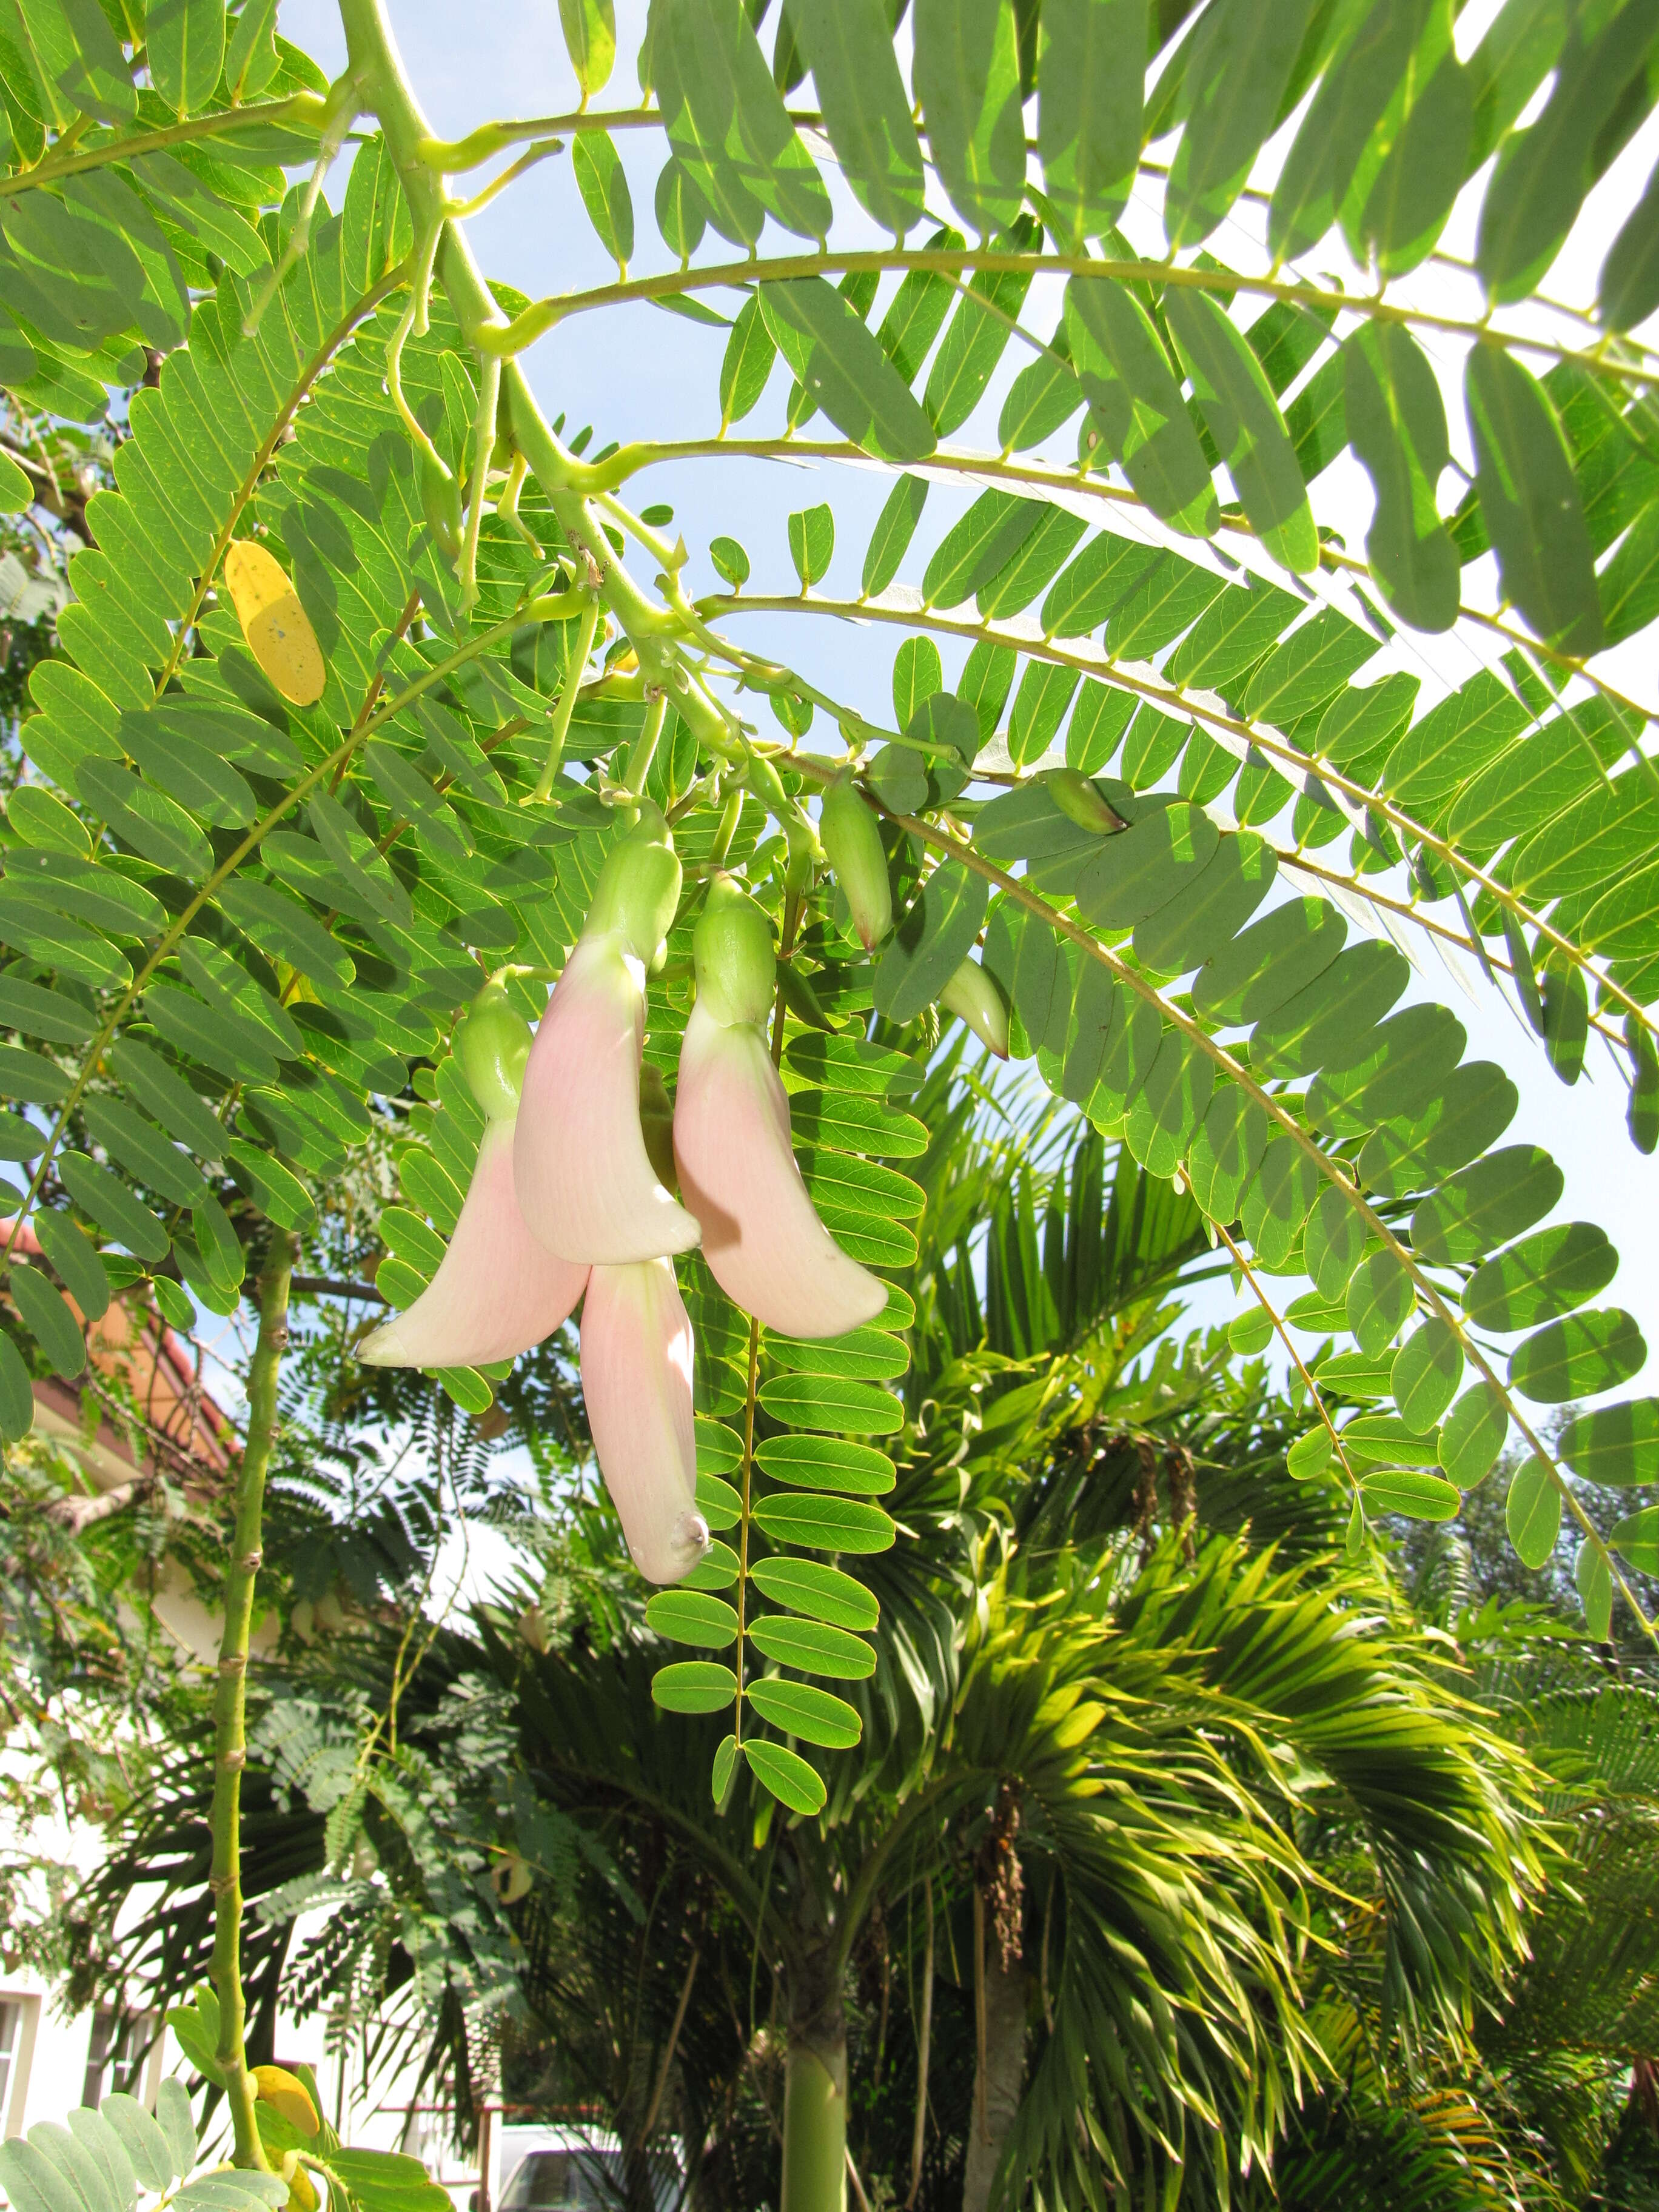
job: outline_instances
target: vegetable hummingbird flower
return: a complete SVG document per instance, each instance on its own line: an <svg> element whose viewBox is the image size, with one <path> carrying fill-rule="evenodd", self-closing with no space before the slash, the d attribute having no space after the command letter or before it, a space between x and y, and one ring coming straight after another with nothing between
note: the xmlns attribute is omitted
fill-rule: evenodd
<svg viewBox="0 0 1659 2212"><path fill-rule="evenodd" d="M372 1365L427 1367L471 1366L514 1357L543 1340L569 1317L587 1281L587 1266L557 1257L532 1235L520 1208L514 1188L514 1149L520 1086L531 1043L529 1026L494 986L477 1000L457 1035L456 1048L469 1084L488 1118L478 1155L453 1237L431 1282L409 1310L371 1332L358 1346L358 1358Z"/></svg>
<svg viewBox="0 0 1659 2212"><path fill-rule="evenodd" d="M618 1265L658 1258L689 1249L698 1242L698 1224L663 1186L652 1167L641 1131L639 1097L643 1042L646 971L657 957L678 904L682 873L659 811L647 805L637 829L611 851L600 874L586 922L548 1005L529 1055L514 1154L518 1199L532 1231L550 1251L580 1263Z"/></svg>
<svg viewBox="0 0 1659 2212"><path fill-rule="evenodd" d="M668 1258L656 1258L625 1265L595 1267L589 1278L580 1328L580 1372L588 1421L601 1474L619 1516L630 1555L641 1575L656 1584L678 1583L696 1568L709 1547L710 1529L696 1505L691 1327Z"/></svg>
<svg viewBox="0 0 1659 2212"><path fill-rule="evenodd" d="M770 1002L775 966L767 917L728 878L711 885L708 906L693 936L699 994L682 1042L674 1121L675 1152L683 1199L702 1227L704 1257L726 1295L767 1327L792 1337L836 1336L874 1318L886 1306L886 1286L843 1253L818 1218L793 1152L787 1098L770 1058L761 1024Z"/></svg>

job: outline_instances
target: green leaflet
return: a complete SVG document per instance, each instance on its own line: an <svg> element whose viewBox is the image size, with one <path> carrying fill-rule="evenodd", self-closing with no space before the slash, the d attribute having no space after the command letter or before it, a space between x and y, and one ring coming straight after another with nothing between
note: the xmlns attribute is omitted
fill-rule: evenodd
<svg viewBox="0 0 1659 2212"><path fill-rule="evenodd" d="M1398 1513L1412 1518L1432 1521L1454 1519L1462 1507L1461 1494L1451 1483L1425 1471L1389 1469L1367 1475L1359 1486L1366 1509L1372 1513Z"/></svg>
<svg viewBox="0 0 1659 2212"><path fill-rule="evenodd" d="M936 998L977 938L986 911L989 891L984 879L954 861L945 860L932 872L921 893L902 920L877 966L874 986L877 1007L896 1023L909 1022Z"/></svg>
<svg viewBox="0 0 1659 2212"><path fill-rule="evenodd" d="M845 1434L884 1435L896 1433L902 1426L902 1407L890 1393L856 1381L830 1376L787 1373L771 1378L761 1386L760 1402L766 1410L790 1427L832 1431Z"/></svg>
<svg viewBox="0 0 1659 2212"><path fill-rule="evenodd" d="M173 1204L188 1207L206 1194L206 1186L192 1162L167 1141L162 1133L116 1099L91 1096L83 1101L82 1112L90 1133L133 1179L149 1187Z"/></svg>
<svg viewBox="0 0 1659 2212"><path fill-rule="evenodd" d="M1406 988L1410 966L1395 947L1369 939L1344 951L1298 993L1258 1022L1249 1041L1252 1067L1261 1076L1310 1075L1322 1069L1341 1069L1363 1058L1372 1042L1378 1024Z"/></svg>
<svg viewBox="0 0 1659 2212"><path fill-rule="evenodd" d="M875 596L884 591L896 575L915 533L929 489L926 480L906 475L899 477L885 501L866 553L861 581L864 595Z"/></svg>
<svg viewBox="0 0 1659 2212"><path fill-rule="evenodd" d="M1075 894L1079 913L1094 927L1110 933L1128 928L1193 891L1219 848L1220 834L1208 815L1178 800L1152 807L1126 830L1103 841L1076 882Z"/></svg>
<svg viewBox="0 0 1659 2212"><path fill-rule="evenodd" d="M847 437L881 457L903 461L921 460L934 449L934 428L863 319L841 292L822 277L805 277L763 285L757 295L769 334L789 360L806 392Z"/></svg>
<svg viewBox="0 0 1659 2212"><path fill-rule="evenodd" d="M764 1440L756 1449L756 1464L773 1479L808 1488L861 1496L880 1496L893 1489L896 1477L892 1462L882 1452L839 1438L805 1434L780 1436Z"/></svg>
<svg viewBox="0 0 1659 2212"><path fill-rule="evenodd" d="M752 294L744 303L733 322L721 363L719 385L722 425L726 427L747 416L762 398L778 351L763 318L758 296Z"/></svg>
<svg viewBox="0 0 1659 2212"><path fill-rule="evenodd" d="M752 1771L767 1790L790 1810L809 1817L822 1810L828 1796L824 1784L805 1760L786 1747L763 1739L747 1738L741 1749Z"/></svg>
<svg viewBox="0 0 1659 2212"><path fill-rule="evenodd" d="M1336 910L1322 899L1303 896L1289 900L1244 929L1200 971L1193 990L1194 1011L1217 1025L1251 1024L1277 1011L1332 964L1343 948L1347 927Z"/></svg>
<svg viewBox="0 0 1659 2212"><path fill-rule="evenodd" d="M653 1702L666 1710L680 1713L700 1714L721 1711L735 1700L737 1684L733 1670L718 1662L690 1661L673 1663L659 1670L652 1680Z"/></svg>
<svg viewBox="0 0 1659 2212"><path fill-rule="evenodd" d="M721 234L744 248L755 245L768 215L799 235L821 240L830 228L831 210L827 190L789 120L740 0L665 0L652 12L652 79L678 162Z"/></svg>
<svg viewBox="0 0 1659 2212"><path fill-rule="evenodd" d="M1216 301L1194 289L1171 286L1164 301L1169 325L1211 435L1228 467L1251 524L1269 552L1295 573L1307 572L1318 565L1318 539L1301 471L1271 388L1246 338Z"/></svg>
<svg viewBox="0 0 1659 2212"><path fill-rule="evenodd" d="M841 1553L875 1553L891 1548L896 1535L891 1518L879 1508L841 1497L779 1492L760 1502L754 1509L753 1520L764 1534L778 1543Z"/></svg>
<svg viewBox="0 0 1659 2212"><path fill-rule="evenodd" d="M924 176L920 147L895 56L890 26L878 0L793 0L787 21L813 77L827 132L860 201L878 225L901 240L922 216Z"/></svg>
<svg viewBox="0 0 1659 2212"><path fill-rule="evenodd" d="M1363 323L1345 343L1346 421L1352 448L1370 477L1377 506L1366 541L1368 556L1389 606L1413 627L1434 633L1449 629L1456 618L1462 578L1456 552L1439 517L1436 488L1450 457L1445 416L1437 382L1415 341L1402 325Z"/></svg>
<svg viewBox="0 0 1659 2212"><path fill-rule="evenodd" d="M1607 1486L1646 1486L1659 1480L1659 1399L1649 1398L1592 1409L1565 1425L1557 1441L1559 1455L1575 1474L1591 1482Z"/></svg>
<svg viewBox="0 0 1659 2212"><path fill-rule="evenodd" d="M1171 1029L1166 1031L1142 1085L1130 1098L1123 1136L1133 1156L1155 1175L1168 1177L1181 1162L1194 1132L1206 1113L1214 1082L1213 1060L1200 1043Z"/></svg>
<svg viewBox="0 0 1659 2212"><path fill-rule="evenodd" d="M928 419L940 437L948 435L968 421L982 396L1011 337L1010 323L1023 306L1030 279L1022 272L976 271L957 298L955 311L928 374L922 403ZM995 243L1030 249L1037 241L1029 225L1022 222L1006 237L999 237Z"/></svg>
<svg viewBox="0 0 1659 2212"><path fill-rule="evenodd" d="M1624 0L1624 4L1595 12L1595 30L1586 43L1579 20L1571 22L1548 101L1534 124L1506 139L1483 201L1476 246L1476 265L1491 297L1500 301L1520 299L1534 289L1565 240L1601 165L1622 141L1622 131L1607 148L1607 125L1623 107L1626 132L1652 99L1638 76L1659 29L1641 0Z"/></svg>
<svg viewBox="0 0 1659 2212"><path fill-rule="evenodd" d="M1581 497L1554 411L1538 381L1499 348L1477 343L1469 353L1465 373L1466 404L1475 447L1481 509L1498 557L1504 591L1546 641L1575 655L1593 653L1603 641L1601 613Z"/></svg>
<svg viewBox="0 0 1659 2212"><path fill-rule="evenodd" d="M1535 1402L1556 1404L1613 1389L1639 1370L1648 1355L1645 1343L1633 1318L1618 1308L1579 1313L1552 1322L1523 1342L1510 1357L1509 1370L1511 1385Z"/></svg>
<svg viewBox="0 0 1659 2212"><path fill-rule="evenodd" d="M33 1387L28 1371L9 1334L0 1329L0 1433L8 1442L15 1443L27 1434L33 1425ZM0 2166L0 2178L10 2187L12 2176ZM0 2159L13 2147L9 2144L0 2148Z"/></svg>
<svg viewBox="0 0 1659 2212"><path fill-rule="evenodd" d="M745 1692L748 1701L764 1720L809 1742L831 1749L847 1749L861 1739L862 1723L855 1709L835 1695L799 1683L766 1676L750 1682Z"/></svg>
<svg viewBox="0 0 1659 2212"><path fill-rule="evenodd" d="M218 87L225 46L225 17L222 0L150 0L144 21L144 49L156 92L181 118L207 104Z"/></svg>
<svg viewBox="0 0 1659 2212"><path fill-rule="evenodd" d="M753 1564L750 1576L756 1587L776 1603L815 1620L855 1631L872 1631L878 1626L880 1607L874 1595L842 1571L817 1562L789 1558L770 1558Z"/></svg>
<svg viewBox="0 0 1659 2212"><path fill-rule="evenodd" d="M1139 70L1123 65L1124 55L1142 53L1146 45L1146 0L1047 0L1038 28L1038 149L1048 202L1064 221L1059 244L1073 246L1109 229L1128 201L1142 140L1142 82Z"/></svg>
<svg viewBox="0 0 1659 2212"><path fill-rule="evenodd" d="M1369 143L1401 81L1431 7L1432 0L1373 0L1327 69L1284 162L1273 190L1269 215L1268 241L1276 259L1302 257L1325 235L1346 198Z"/></svg>
<svg viewBox="0 0 1659 2212"><path fill-rule="evenodd" d="M40 1272L13 1260L5 1276L5 1285L22 1319L57 1374L71 1380L85 1365L85 1345L82 1332L65 1301Z"/></svg>
<svg viewBox="0 0 1659 2212"><path fill-rule="evenodd" d="M1267 1111L1231 1081L1218 1085L1188 1155L1188 1175L1194 1198L1206 1214L1225 1226L1237 1218L1240 1197L1260 1163L1270 1133Z"/></svg>
<svg viewBox="0 0 1659 2212"><path fill-rule="evenodd" d="M1602 264L1598 290L1599 315L1605 326L1614 331L1626 331L1648 318L1659 306L1659 169L1655 170L1641 198L1616 237Z"/></svg>
<svg viewBox="0 0 1659 2212"><path fill-rule="evenodd" d="M584 131L575 134L572 147L573 170L586 212L602 244L623 269L633 255L635 234L634 210L626 175L611 138L604 131Z"/></svg>
<svg viewBox="0 0 1659 2212"><path fill-rule="evenodd" d="M1561 1496L1547 1464L1535 1456L1528 1458L1512 1479L1505 1505L1506 1527L1512 1546L1524 1565L1534 1570L1542 1567L1553 1553L1559 1534L1562 1509Z"/></svg>
<svg viewBox="0 0 1659 2212"><path fill-rule="evenodd" d="M1362 1353L1371 1358L1379 1358L1397 1335L1414 1310L1415 1290L1410 1273L1391 1249L1383 1248L1365 1259L1350 1278L1346 1292L1346 1309L1349 1327Z"/></svg>
<svg viewBox="0 0 1659 2212"><path fill-rule="evenodd" d="M1310 15L1312 0L1284 0L1284 4L1264 9L1250 0L1224 0L1207 9L1200 22L1184 78L1189 112L1166 188L1165 227L1172 250L1193 245L1211 234L1233 204L1259 150L1274 126L1281 99L1290 81Z"/></svg>
<svg viewBox="0 0 1659 2212"><path fill-rule="evenodd" d="M1208 861L1181 896L1135 923L1133 941L1136 957L1152 971L1176 976L1200 965L1235 939L1271 889L1278 865L1272 848L1252 832L1223 835Z"/></svg>
<svg viewBox="0 0 1659 2212"><path fill-rule="evenodd" d="M1332 1303L1345 1301L1348 1286L1365 1249L1365 1227L1344 1191L1333 1186L1322 1192L1304 1229L1304 1264L1321 1297Z"/></svg>
<svg viewBox="0 0 1659 2212"><path fill-rule="evenodd" d="M612 0L559 0L559 16L566 46L585 100L605 85L614 66L616 39Z"/></svg>
<svg viewBox="0 0 1659 2212"><path fill-rule="evenodd" d="M1466 1315L1476 1326L1501 1331L1522 1329L1570 1310L1604 1289L1617 1270L1617 1255L1602 1231L1589 1224L1574 1223L1541 1231L1485 1263L1464 1287L1463 1304Z"/></svg>
<svg viewBox="0 0 1659 2212"><path fill-rule="evenodd" d="M1508 1431L1508 1413L1500 1393L1489 1382L1478 1383L1457 1401L1440 1428L1437 1443L1438 1462L1452 1480L1465 1490L1476 1486L1490 1471L1503 1448Z"/></svg>
<svg viewBox="0 0 1659 2212"><path fill-rule="evenodd" d="M108 1309L110 1287L103 1263L92 1243L67 1215L50 1209L38 1209L32 1223L45 1254L88 1322L97 1322Z"/></svg>
<svg viewBox="0 0 1659 2212"><path fill-rule="evenodd" d="M930 153L952 202L965 221L983 236L1014 221L1025 192L1025 149L1014 15L1011 0L918 0L915 13L914 85L927 125Z"/></svg>
<svg viewBox="0 0 1659 2212"><path fill-rule="evenodd" d="M161 1221L127 1191L118 1177L81 1152L60 1152L57 1162L58 1171L71 1199L112 1241L125 1245L141 1259L155 1264L166 1257L170 1241Z"/></svg>
<svg viewBox="0 0 1659 2212"><path fill-rule="evenodd" d="M646 1624L656 1633L673 1641L709 1648L722 1648L736 1642L738 1632L737 1613L728 1602L696 1591L672 1589L657 1592L646 1604Z"/></svg>
<svg viewBox="0 0 1659 2212"><path fill-rule="evenodd" d="M1435 1430L1454 1399L1464 1367L1463 1349L1453 1327L1436 1316L1427 1316L1395 1357L1389 1382L1402 1418L1410 1428L1424 1434Z"/></svg>
<svg viewBox="0 0 1659 2212"><path fill-rule="evenodd" d="M1518 1106L1518 1095L1512 1082L1493 1062L1466 1062L1454 1072L1440 1097L1421 1115L1382 1124L1363 1147L1356 1164L1361 1179L1385 1197L1401 1195L1432 1184L1486 1151L1508 1126Z"/></svg>
<svg viewBox="0 0 1659 2212"><path fill-rule="evenodd" d="M750 1623L747 1632L750 1641L767 1657L802 1672L841 1680L867 1679L875 1671L876 1656L872 1648L859 1638L826 1624L774 1615L763 1617Z"/></svg>
<svg viewBox="0 0 1659 2212"><path fill-rule="evenodd" d="M1067 283L1065 313L1071 354L1088 401L1091 422L1139 493L1164 522L1190 534L1209 535L1218 524L1218 508L1206 459L1156 329L1128 288L1107 280L1073 276Z"/></svg>
<svg viewBox="0 0 1659 2212"><path fill-rule="evenodd" d="M1269 1272L1279 1272L1286 1263L1321 1187L1319 1167L1296 1140L1286 1134L1274 1137L1261 1155L1260 1166L1243 1194L1239 1218L1261 1265Z"/></svg>

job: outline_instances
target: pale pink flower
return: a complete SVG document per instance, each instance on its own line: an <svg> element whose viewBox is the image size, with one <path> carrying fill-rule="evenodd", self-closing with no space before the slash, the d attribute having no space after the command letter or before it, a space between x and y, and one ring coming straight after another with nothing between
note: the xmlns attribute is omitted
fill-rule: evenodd
<svg viewBox="0 0 1659 2212"><path fill-rule="evenodd" d="M644 968L616 933L608 932L578 942L539 1024L525 1075L514 1156L519 1202L532 1231L550 1250L580 1262L614 1266L663 1257L689 1249L698 1242L697 1224L660 1183L650 1164L641 1128L640 1086L644 1027Z"/></svg>
<svg viewBox="0 0 1659 2212"><path fill-rule="evenodd" d="M635 1565L647 1580L659 1583L678 1583L695 1569L709 1547L709 1528L696 1505L691 1327L668 1259L655 1258L623 1266L595 1266L589 1279L580 1328L580 1371L587 1415L597 1459Z"/></svg>
<svg viewBox="0 0 1659 2212"><path fill-rule="evenodd" d="M684 1200L702 1226L703 1257L729 1298L768 1328L794 1338L836 1336L875 1318L887 1304L886 1286L842 1252L818 1218L793 1153L788 1103L757 1024L744 1020L722 1025L701 997L690 1015L682 1046L674 1121L675 1153Z"/></svg>
<svg viewBox="0 0 1659 2212"><path fill-rule="evenodd" d="M572 1313L587 1280L587 1267L557 1257L532 1236L520 1212L514 1188L513 1119L488 1121L476 1164L453 1236L430 1284L408 1310L370 1333L358 1346L358 1358L371 1364L431 1368L477 1365L514 1357L551 1334Z"/></svg>

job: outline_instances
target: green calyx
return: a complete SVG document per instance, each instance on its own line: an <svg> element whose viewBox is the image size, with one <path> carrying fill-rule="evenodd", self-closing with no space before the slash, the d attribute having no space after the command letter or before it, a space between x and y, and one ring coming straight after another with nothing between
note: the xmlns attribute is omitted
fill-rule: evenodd
<svg viewBox="0 0 1659 2212"><path fill-rule="evenodd" d="M1080 828L1104 836L1123 826L1120 819L1089 779L1073 768L1060 768L1043 772L1041 779L1062 813Z"/></svg>
<svg viewBox="0 0 1659 2212"><path fill-rule="evenodd" d="M865 948L869 951L892 927L892 903L887 859L876 817L847 775L843 775L830 787L823 799L819 835L826 856L846 898L854 927Z"/></svg>
<svg viewBox="0 0 1659 2212"><path fill-rule="evenodd" d="M525 1069L533 1038L530 1025L508 1000L501 985L491 983L480 993L459 1026L453 1042L469 1086L482 1109L491 1121L516 1116Z"/></svg>
<svg viewBox="0 0 1659 2212"><path fill-rule="evenodd" d="M649 967L657 960L678 909L684 873L661 810L649 801L641 804L637 824L612 849L601 870L583 932L584 937L614 933L621 937L626 949Z"/></svg>
<svg viewBox="0 0 1659 2212"><path fill-rule="evenodd" d="M694 931L693 947L700 1003L724 1026L763 1020L770 1008L777 970L769 918L730 876L716 876L710 886L706 908Z"/></svg>

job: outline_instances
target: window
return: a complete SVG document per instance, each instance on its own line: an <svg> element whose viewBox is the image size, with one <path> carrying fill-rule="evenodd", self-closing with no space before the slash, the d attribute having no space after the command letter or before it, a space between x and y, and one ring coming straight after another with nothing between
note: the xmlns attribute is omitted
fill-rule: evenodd
<svg viewBox="0 0 1659 2212"><path fill-rule="evenodd" d="M21 2051L23 2008L21 2001L0 1998L0 2130L3 2130L15 2078L15 2071Z"/></svg>
<svg viewBox="0 0 1659 2212"><path fill-rule="evenodd" d="M94 2014L81 2102L94 2108L106 2094L139 2094L144 2061L148 2054L153 2014L118 2013L112 2007L99 2007Z"/></svg>

